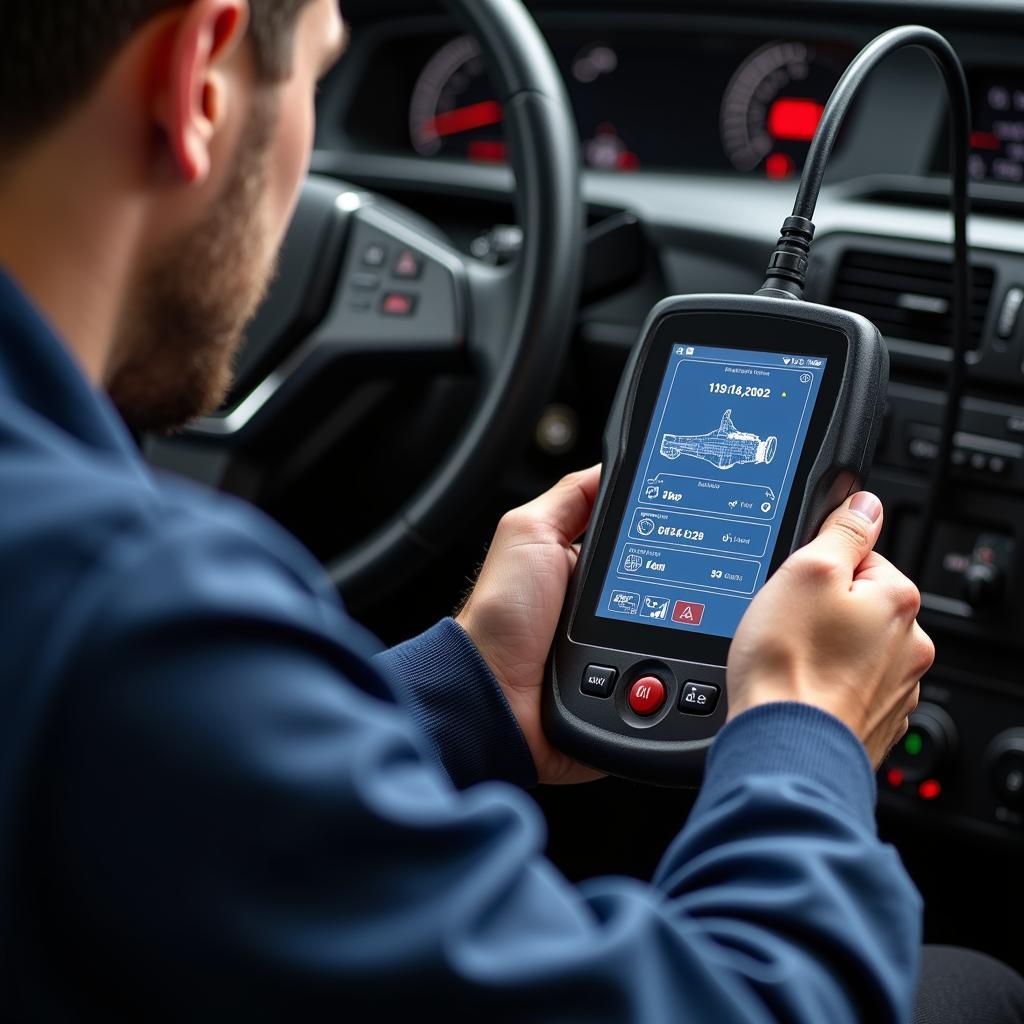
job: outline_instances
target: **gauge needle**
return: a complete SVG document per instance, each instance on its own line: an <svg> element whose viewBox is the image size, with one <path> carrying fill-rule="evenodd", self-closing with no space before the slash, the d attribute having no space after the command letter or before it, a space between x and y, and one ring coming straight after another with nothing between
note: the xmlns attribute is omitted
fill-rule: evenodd
<svg viewBox="0 0 1024 1024"><path fill-rule="evenodd" d="M484 127L500 124L504 118L501 104L496 101L485 101L443 113L424 123L422 130L424 134L444 137Z"/></svg>

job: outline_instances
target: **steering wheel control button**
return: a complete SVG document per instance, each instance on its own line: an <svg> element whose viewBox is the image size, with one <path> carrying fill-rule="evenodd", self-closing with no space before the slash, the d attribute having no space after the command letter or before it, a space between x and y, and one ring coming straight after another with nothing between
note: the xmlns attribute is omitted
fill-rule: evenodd
<svg viewBox="0 0 1024 1024"><path fill-rule="evenodd" d="M394 276L399 279L410 280L418 280L423 274L423 261L416 253L409 249L404 249L399 254L394 267Z"/></svg>
<svg viewBox="0 0 1024 1024"><path fill-rule="evenodd" d="M672 616L672 621L677 624L696 627L701 624L706 605L684 601L676 601Z"/></svg>
<svg viewBox="0 0 1024 1024"><path fill-rule="evenodd" d="M628 703L633 712L641 716L650 716L659 711L665 702L666 694L665 686L661 680L653 676L644 676L633 683L628 698Z"/></svg>
<svg viewBox="0 0 1024 1024"><path fill-rule="evenodd" d="M382 302L382 311L386 316L401 317L411 317L415 312L417 300L416 296L405 293L392 292L385 295Z"/></svg>
<svg viewBox="0 0 1024 1024"><path fill-rule="evenodd" d="M366 247L363 257L363 265L372 269L378 269L383 268L387 260L387 250L383 245L377 244L372 244Z"/></svg>
<svg viewBox="0 0 1024 1024"><path fill-rule="evenodd" d="M717 707L719 701L720 691L717 686L690 681L685 684L682 691L678 708L685 713L698 716L704 716L711 715Z"/></svg>
<svg viewBox="0 0 1024 1024"><path fill-rule="evenodd" d="M585 694L596 697L606 698L612 694L618 674L616 668L596 665L591 665L586 668L581 685L581 691Z"/></svg>
<svg viewBox="0 0 1024 1024"><path fill-rule="evenodd" d="M374 274L364 273L359 273L352 276L352 285L354 289L361 291L376 291L381 285L381 281L380 277Z"/></svg>

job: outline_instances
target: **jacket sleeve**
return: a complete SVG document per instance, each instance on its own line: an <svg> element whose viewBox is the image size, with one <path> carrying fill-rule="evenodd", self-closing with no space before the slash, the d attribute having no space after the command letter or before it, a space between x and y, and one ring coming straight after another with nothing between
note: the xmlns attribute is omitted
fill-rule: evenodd
<svg viewBox="0 0 1024 1024"><path fill-rule="evenodd" d="M434 757L456 786L462 789L482 781L506 781L526 788L536 785L537 777L531 754L500 686L467 633L450 617L418 637L382 653L374 658L377 667L394 687L422 734L429 739Z"/></svg>
<svg viewBox="0 0 1024 1024"><path fill-rule="evenodd" d="M874 835L871 772L859 743L838 722L820 713L783 704L750 712L726 728L717 742L697 808L651 884L613 877L574 887L543 857L543 823L527 795L498 782L459 791L434 763L434 753L370 662L373 648L343 613L270 552L231 531L178 528L173 536L115 562L54 649L59 680L43 773L31 813L32 858L53 916L39 924L56 938L73 986L107 1019L216 1021L405 1019L565 1022L882 1022L908 1019L915 978L920 903L895 855Z"/></svg>

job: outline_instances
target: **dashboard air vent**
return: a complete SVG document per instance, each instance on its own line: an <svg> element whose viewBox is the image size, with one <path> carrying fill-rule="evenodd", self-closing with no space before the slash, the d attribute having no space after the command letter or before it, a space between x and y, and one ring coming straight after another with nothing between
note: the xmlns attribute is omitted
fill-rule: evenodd
<svg viewBox="0 0 1024 1024"><path fill-rule="evenodd" d="M952 305L953 293L952 266L949 262L862 251L850 250L844 254L837 273L831 301L833 305L858 313L870 319L888 340L895 339L948 348L952 346ZM973 266L970 326L970 349L979 349L994 285L995 273L990 266Z"/></svg>

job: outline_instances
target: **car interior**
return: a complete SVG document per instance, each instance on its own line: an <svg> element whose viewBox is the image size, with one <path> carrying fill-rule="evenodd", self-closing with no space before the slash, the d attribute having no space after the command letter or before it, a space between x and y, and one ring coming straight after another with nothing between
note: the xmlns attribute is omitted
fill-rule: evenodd
<svg viewBox="0 0 1024 1024"><path fill-rule="evenodd" d="M250 331L225 408L176 437L146 439L150 462L254 502L298 536L327 567L354 615L392 645L454 612L471 585L499 518L572 471L601 462L604 429L623 368L651 308L667 296L758 291L828 96L857 51L886 28L914 21L945 34L965 65L971 96L971 302L966 384L944 497L927 540L921 621L938 649L910 730L878 774L880 831L897 848L925 899L925 941L974 947L1023 970L1024 854L1024 305L1024 3L1017 0L718 0L713 4L682 0L529 0L538 28L492 19L472 0L343 0L351 37L348 53L321 86L316 153L269 300ZM886 503L882 553L910 571L939 444L954 333L949 100L933 61L922 50L904 50L888 58L859 93L839 136L818 205L806 298L862 314L879 327L889 349L891 375L885 419L869 485ZM549 856L573 880L616 872L646 878L686 818L694 792L608 779L581 787L533 792L549 824Z"/></svg>

